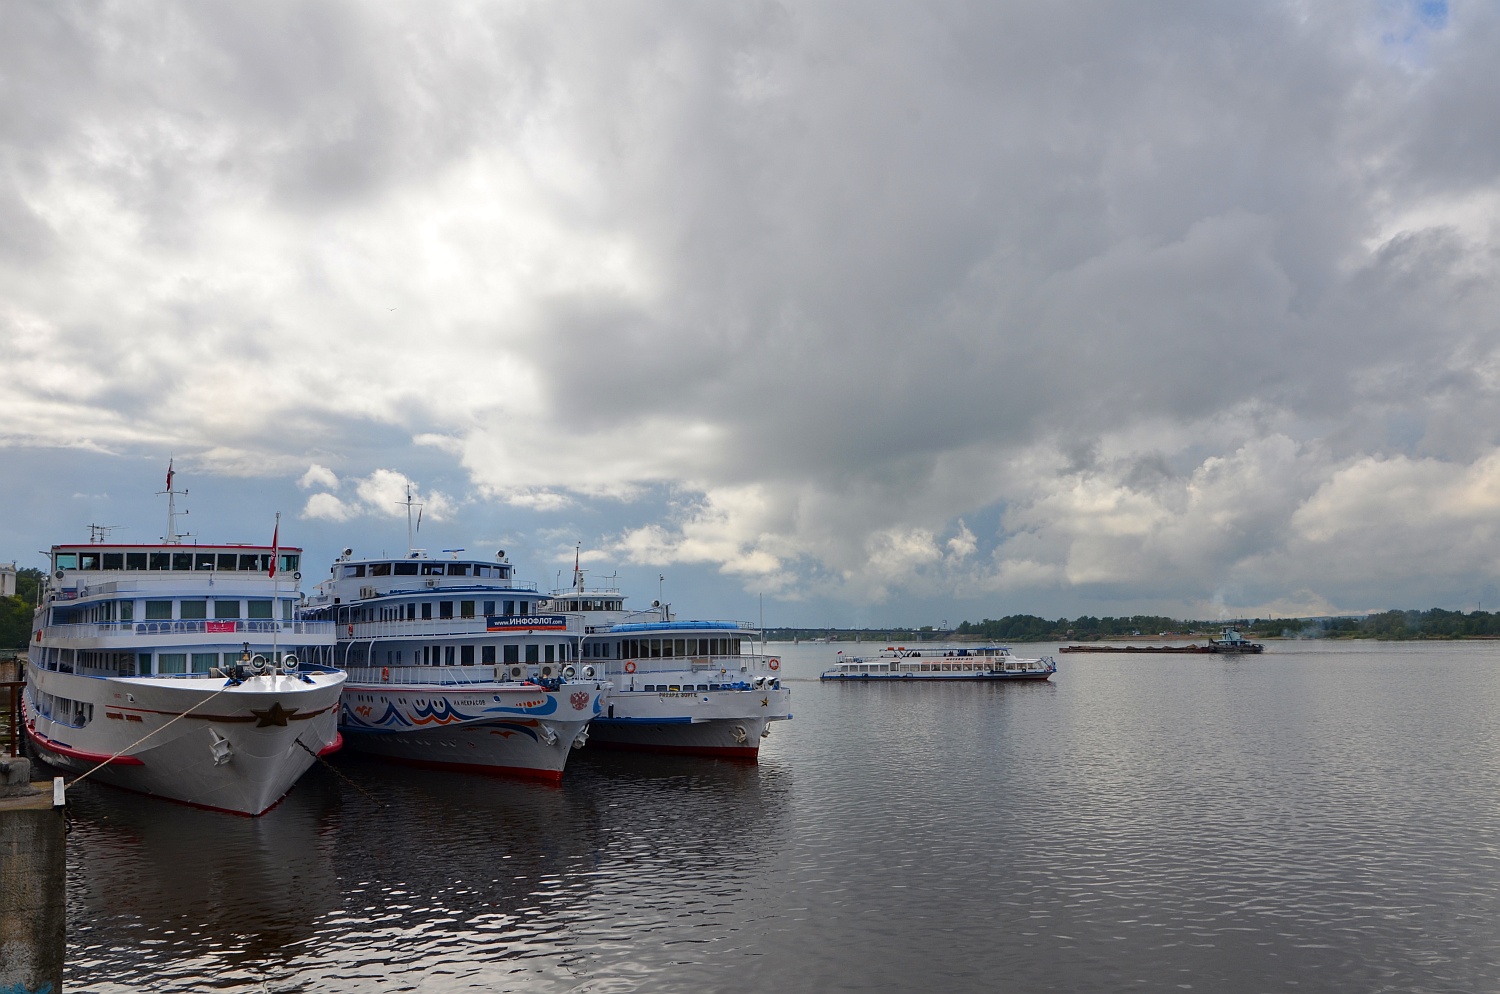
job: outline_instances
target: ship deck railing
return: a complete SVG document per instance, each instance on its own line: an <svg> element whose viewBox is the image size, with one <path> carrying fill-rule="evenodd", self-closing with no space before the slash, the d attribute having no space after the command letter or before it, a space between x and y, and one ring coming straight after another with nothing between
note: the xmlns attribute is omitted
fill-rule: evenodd
<svg viewBox="0 0 1500 994"><path fill-rule="evenodd" d="M236 635L242 634L296 636L333 636L335 629L333 622L313 621L278 621L271 619L191 619L177 620L79 623L46 626L41 632L44 639L69 640L128 635L181 635L185 634Z"/></svg>
<svg viewBox="0 0 1500 994"><path fill-rule="evenodd" d="M337 626L337 635L341 638L373 640L439 636L525 635L529 629L510 627L489 631L486 615L448 618L352 622ZM575 615L567 615L566 629L543 628L536 630L543 634L568 635L575 636L584 634L582 619ZM513 619L503 616L496 616L508 621Z"/></svg>

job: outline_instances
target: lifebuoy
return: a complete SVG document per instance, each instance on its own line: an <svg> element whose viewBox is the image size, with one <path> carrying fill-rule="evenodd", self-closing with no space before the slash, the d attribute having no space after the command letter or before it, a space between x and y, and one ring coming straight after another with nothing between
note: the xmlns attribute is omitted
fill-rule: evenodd
<svg viewBox="0 0 1500 994"><path fill-rule="evenodd" d="M636 672L636 664L632 659L625 662L623 669L627 673L632 673Z"/></svg>
<svg viewBox="0 0 1500 994"><path fill-rule="evenodd" d="M354 634L354 626L352 623L347 625L347 635L351 638Z"/></svg>
<svg viewBox="0 0 1500 994"><path fill-rule="evenodd" d="M381 672L382 682L389 682L389 669L383 666Z"/></svg>
<svg viewBox="0 0 1500 994"><path fill-rule="evenodd" d="M768 665L771 670L779 670L779 658L772 657L768 662Z"/></svg>

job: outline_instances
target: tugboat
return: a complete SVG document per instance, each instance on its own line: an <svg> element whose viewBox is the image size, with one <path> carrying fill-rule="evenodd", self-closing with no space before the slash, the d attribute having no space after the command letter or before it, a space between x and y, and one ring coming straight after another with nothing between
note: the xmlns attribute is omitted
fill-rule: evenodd
<svg viewBox="0 0 1500 994"><path fill-rule="evenodd" d="M1209 651L1216 653L1231 654L1256 654L1264 652L1264 645L1246 640L1235 627L1227 626L1221 630L1220 638L1209 641Z"/></svg>

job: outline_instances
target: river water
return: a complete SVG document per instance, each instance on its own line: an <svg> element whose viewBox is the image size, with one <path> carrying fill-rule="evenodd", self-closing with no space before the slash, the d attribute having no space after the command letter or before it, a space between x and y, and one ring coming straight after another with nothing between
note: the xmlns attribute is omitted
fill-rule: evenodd
<svg viewBox="0 0 1500 994"><path fill-rule="evenodd" d="M405 769L348 757L312 771L277 809L256 821L194 810L87 784L73 791L68 874L68 991L916 991L1500 991L1500 644L1272 642L1262 657L1062 655L1053 681L1041 685L823 686L814 679L838 646L779 646L796 719L776 725L758 764L577 752L559 788Z"/></svg>

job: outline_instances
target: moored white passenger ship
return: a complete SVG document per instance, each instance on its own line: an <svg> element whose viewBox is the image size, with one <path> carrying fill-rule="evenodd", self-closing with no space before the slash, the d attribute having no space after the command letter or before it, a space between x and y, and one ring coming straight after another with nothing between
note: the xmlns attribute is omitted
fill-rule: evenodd
<svg viewBox="0 0 1500 994"><path fill-rule="evenodd" d="M23 698L26 731L37 752L49 763L124 788L197 806L253 816L274 806L318 757L338 749L337 706L344 674L304 672L288 649L289 643L330 648L335 640L332 624L294 621L299 548L270 546L183 544L168 532L173 541L152 545L77 544L52 546L51 567L35 620Z"/></svg>
<svg viewBox="0 0 1500 994"><path fill-rule="evenodd" d="M729 621L675 621L669 606L658 602L645 611L627 611L622 593L615 587L585 588L582 571L575 561L573 588L554 592L544 609L584 620L583 664L596 668L611 684L605 711L591 725L590 742L607 748L755 760L772 722L791 719L790 691L781 685L779 657L753 651L759 631L748 623Z"/></svg>
<svg viewBox="0 0 1500 994"><path fill-rule="evenodd" d="M576 666L576 644L583 631L578 619L539 613L537 586L519 581L503 552L490 561L460 557L461 549L442 558L430 558L421 550L410 550L405 557L356 557L347 549L311 598L304 617L336 624L337 644L314 659L348 672L339 725L349 747L403 763L551 781L560 781L570 751L587 741L589 721L601 712L608 685L588 678L592 668Z"/></svg>

